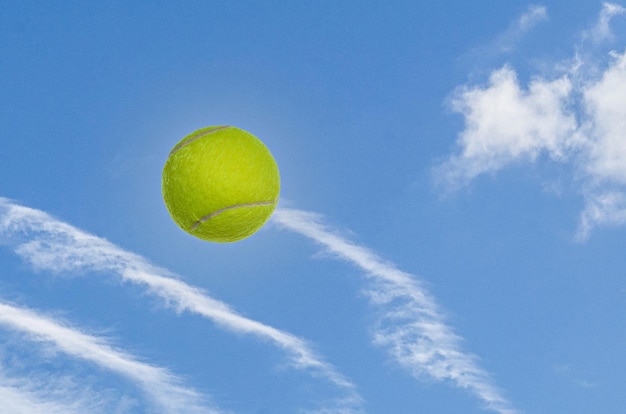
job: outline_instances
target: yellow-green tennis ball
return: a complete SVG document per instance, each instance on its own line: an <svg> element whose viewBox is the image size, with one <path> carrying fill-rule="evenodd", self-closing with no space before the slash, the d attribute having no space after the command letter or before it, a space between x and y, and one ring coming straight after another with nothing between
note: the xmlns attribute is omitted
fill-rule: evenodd
<svg viewBox="0 0 626 414"><path fill-rule="evenodd" d="M163 169L162 182L163 197L168 210L174 221L184 230L201 239L218 242L233 242L246 238L260 229L273 213L279 197L280 181L278 167L270 152L262 142L252 134L232 126L211 126L197 131L182 139L171 151Z"/></svg>

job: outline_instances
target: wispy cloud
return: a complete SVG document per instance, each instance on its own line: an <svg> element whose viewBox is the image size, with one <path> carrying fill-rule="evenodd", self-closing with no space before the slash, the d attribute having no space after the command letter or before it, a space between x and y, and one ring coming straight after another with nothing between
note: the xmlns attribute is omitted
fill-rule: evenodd
<svg viewBox="0 0 626 414"><path fill-rule="evenodd" d="M625 13L626 9L620 5L608 2L604 2L599 16L595 26L583 33L583 38L591 38L592 42L598 43L602 42L613 37L610 26L611 19L614 17Z"/></svg>
<svg viewBox="0 0 626 414"><path fill-rule="evenodd" d="M540 23L548 20L548 13L546 7L539 5L530 5L519 17L511 22L502 33L491 42L483 46L472 49L462 56L461 60L474 67L477 61L483 63L496 58L502 55L506 55L514 51L533 28L535 28Z"/></svg>
<svg viewBox="0 0 626 414"><path fill-rule="evenodd" d="M589 390L597 387L596 383L585 378L579 370L575 368L570 365L564 364L554 365L554 373L563 380L567 382L573 387L579 390Z"/></svg>
<svg viewBox="0 0 626 414"><path fill-rule="evenodd" d="M54 218L42 211L19 205L0 197L0 238L13 245L16 253L35 268L54 272L75 271L94 271L117 275L122 281L142 286L149 292L177 311L194 313L206 318L223 328L236 333L250 335L272 343L284 351L295 368L307 371L334 384L343 396L339 399L342 407L349 406L352 413L362 412L362 400L354 385L314 351L307 342L296 336L243 316L224 303L211 297L203 291L180 280L174 273L153 265L140 256L126 251L103 239L87 233Z"/></svg>
<svg viewBox="0 0 626 414"><path fill-rule="evenodd" d="M17 388L4 385L0 387L0 400L5 411L15 414L79 414L89 409L83 406L79 410L55 401L47 401L38 396L36 392L30 392Z"/></svg>
<svg viewBox="0 0 626 414"><path fill-rule="evenodd" d="M533 162L542 156L554 161L572 166L572 180L586 201L586 206L581 215L577 236L580 241L586 239L594 227L626 224L626 146L624 136L626 129L626 53L608 52L603 63L599 65L593 53L585 53L580 44L573 58L555 65L551 74L534 76L527 85L522 85L514 68L507 65L493 71L485 85L466 85L458 89L451 100L451 108L465 118L465 128L459 135L457 142L458 149L435 169L435 178L449 190L455 190L484 173L493 173L513 164ZM609 3L605 3L595 26L588 33L597 42L610 38L610 19L626 11L623 7Z"/></svg>
<svg viewBox="0 0 626 414"><path fill-rule="evenodd" d="M111 407L110 402L96 394L84 389L78 389L75 385L68 386L57 377L53 379L49 378L43 379L37 378L31 373L24 377L6 375L5 368L0 363L0 403L3 411L12 414L65 414L100 413L105 414Z"/></svg>
<svg viewBox="0 0 626 414"><path fill-rule="evenodd" d="M145 363L127 353L115 348L102 338L85 333L80 330L29 309L17 307L9 304L0 302L0 325L23 334L25 339L36 342L45 347L50 347L71 357L92 363L99 367L123 376L133 381L150 397L149 401L155 405L159 412L179 412L203 414L218 414L220 411L208 407L200 394L193 390L182 386L179 379L166 369Z"/></svg>
<svg viewBox="0 0 626 414"><path fill-rule="evenodd" d="M275 212L272 220L280 226L303 235L326 248L329 253L362 269L368 280L367 291L372 305L384 311L375 329L374 342L386 348L395 361L417 378L430 378L440 381L449 381L460 387L468 390L481 400L488 410L503 414L511 414L517 412L493 383L488 373L479 366L476 357L463 351L461 345L462 340L446 322L444 314L435 300L417 278L396 268L393 264L383 261L373 252L344 238L324 225L319 215L300 210L281 208Z"/></svg>
<svg viewBox="0 0 626 414"><path fill-rule="evenodd" d="M530 5L525 12L506 29L498 39L495 44L500 51L508 53L522 37L539 23L548 19L548 15L546 7L538 5Z"/></svg>

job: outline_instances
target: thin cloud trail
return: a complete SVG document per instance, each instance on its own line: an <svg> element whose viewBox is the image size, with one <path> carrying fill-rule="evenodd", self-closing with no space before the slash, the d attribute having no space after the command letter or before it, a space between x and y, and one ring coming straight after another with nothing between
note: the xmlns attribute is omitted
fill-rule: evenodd
<svg viewBox="0 0 626 414"><path fill-rule="evenodd" d="M160 412L169 413L177 412L193 414L218 414L222 412L206 406L200 394L193 390L180 385L180 380L166 369L141 362L132 356L113 347L104 339L93 336L29 309L17 307L0 301L0 325L25 335L26 339L40 343L44 346L49 346L71 357L94 363L98 366L128 378L140 386L150 397L150 401L158 407Z"/></svg>
<svg viewBox="0 0 626 414"><path fill-rule="evenodd" d="M464 352L461 348L461 339L446 323L442 310L421 282L413 276L398 269L393 264L383 261L372 251L348 240L323 224L319 215L301 210L281 208L276 210L272 220L280 226L300 234L323 246L337 258L355 265L365 271L369 283L367 289L371 304L382 309L384 313L375 330L373 342L386 348L393 358L416 378L430 378L440 381L451 381L460 387L468 390L483 402L486 409L502 414L512 414L517 412L493 383L488 373L479 366L475 356Z"/></svg>
<svg viewBox="0 0 626 414"><path fill-rule="evenodd" d="M19 205L5 198L0 198L0 243L15 245L14 250L24 260L30 263L34 268L56 272L69 271L115 272L123 281L142 286L149 292L177 311L197 314L232 332L250 335L272 343L286 353L295 368L309 372L334 384L344 395L342 404L349 400L353 413L362 412L362 399L353 384L312 350L306 341L296 336L240 315L224 303L209 296L205 292L178 279L174 273L151 264L141 256L128 252L105 240L87 233L54 218L42 211Z"/></svg>
<svg viewBox="0 0 626 414"><path fill-rule="evenodd" d="M23 387L0 385L0 399L3 409L13 414L80 414L85 407L78 409L73 408L57 401L47 399L30 390L20 389ZM6 379L0 377L0 381L4 383Z"/></svg>
<svg viewBox="0 0 626 414"><path fill-rule="evenodd" d="M115 413L120 414L131 412L137 406L138 402L135 398L109 390L94 390L91 385L79 377L74 377L67 375L61 375L57 372L51 373L32 368L34 357L32 352L28 352L23 356L18 358L7 353L4 345L1 349L3 354L10 355L10 368L0 359L0 406L2 413L21 414L108 414ZM22 347L25 343L21 339L16 345ZM27 371L25 365L31 366Z"/></svg>
<svg viewBox="0 0 626 414"><path fill-rule="evenodd" d="M33 379L31 375L21 378L9 377L3 374L4 368L0 363L0 400L3 411L15 414L81 414L86 412L93 413L104 413L101 403L92 401L87 402L82 395L78 395L74 390L67 390L57 386L52 395L48 387Z"/></svg>

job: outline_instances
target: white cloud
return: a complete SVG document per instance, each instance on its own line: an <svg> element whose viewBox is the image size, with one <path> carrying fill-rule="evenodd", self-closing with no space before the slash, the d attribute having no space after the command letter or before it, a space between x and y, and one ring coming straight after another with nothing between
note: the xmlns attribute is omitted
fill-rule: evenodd
<svg viewBox="0 0 626 414"><path fill-rule="evenodd" d="M74 409L56 401L50 401L38 396L36 392L28 391L15 387L0 385L0 401L2 401L2 408L8 412L14 414L80 414L85 407L83 407L79 410ZM2 381L5 382L3 377Z"/></svg>
<svg viewBox="0 0 626 414"><path fill-rule="evenodd" d="M526 35L541 22L548 20L548 13L546 7L538 5L530 5L523 14L509 24L503 32L492 42L486 45L472 49L467 52L460 58L464 62L468 65L473 66L478 62L484 62L509 53L513 52L523 40Z"/></svg>
<svg viewBox="0 0 626 414"><path fill-rule="evenodd" d="M535 162L540 155L572 167L572 181L586 201L586 207L581 215L577 238L584 241L594 227L626 223L626 204L622 201L626 193L626 53L611 52L606 54L610 59L600 66L590 54L581 53L580 49L572 60L557 64L554 69L555 76L534 76L527 86L521 85L513 68L505 66L492 72L488 83L483 86L465 86L458 89L451 101L451 108L465 118L465 127L457 139L457 150L435 169L435 179L453 190L470 182L481 174L496 172L512 164ZM626 8L605 2L595 27L590 32L597 41L610 37L609 21L613 16L624 13Z"/></svg>
<svg viewBox="0 0 626 414"><path fill-rule="evenodd" d="M202 396L195 391L180 385L180 380L166 369L141 362L132 356L113 347L104 339L87 334L73 327L68 326L60 322L31 310L0 302L0 325L25 335L25 339L38 342L45 347L50 347L69 356L93 363L101 368L106 369L126 377L134 382L149 395L151 402L162 412L166 413L177 412L204 414L216 414L221 411L207 407L203 401Z"/></svg>
<svg viewBox="0 0 626 414"><path fill-rule="evenodd" d="M450 158L441 168L442 178L450 185L455 186L465 184L482 173L496 171L513 162L524 160L535 160L541 152L547 152L553 159L562 159L566 149L576 145L573 132L577 129L575 117L567 111L567 100L572 88L571 82L564 77L551 81L540 79L533 80L526 91L521 88L514 70L507 66L491 73L488 85L484 87L466 87L459 90L452 102L452 108L463 115L465 119L465 129L460 135L458 142L460 153Z"/></svg>
<svg viewBox="0 0 626 414"><path fill-rule="evenodd" d="M517 26L519 27L519 30L527 30L531 28L536 24L547 19L548 17L547 10L545 6L535 5L530 5L527 10L518 20Z"/></svg>
<svg viewBox="0 0 626 414"><path fill-rule="evenodd" d="M211 297L200 289L189 285L178 279L176 275L165 269L154 266L138 255L125 251L105 240L84 232L68 224L55 219L42 211L18 205L6 199L0 198L0 240L5 239L7 243L14 244L16 253L37 269L59 272L84 270L117 274L122 281L142 286L165 303L179 311L197 314L212 321L223 328L237 333L250 335L269 342L280 348L288 355L293 366L329 381L343 394L339 401L344 407L349 400L354 414L361 411L362 400L355 386L331 365L313 351L306 341L291 334L242 316L222 302Z"/></svg>
<svg viewBox="0 0 626 414"><path fill-rule="evenodd" d="M588 171L594 179L626 185L626 53L622 55L613 54L614 62L605 70L600 80L583 86L584 105L589 118L584 126L590 136L590 146Z"/></svg>
<svg viewBox="0 0 626 414"><path fill-rule="evenodd" d="M135 411L138 405L138 400L129 395L112 390L94 389L93 384L79 375L64 375L58 371L50 372L37 366L41 359L34 355L30 346L26 348L30 350L25 355L17 356L8 352L6 344L8 338L3 336L5 342L1 348L4 360L0 361L0 407L3 413L20 414L122 414ZM25 348L26 342L21 340L15 345L21 348Z"/></svg>
<svg viewBox="0 0 626 414"><path fill-rule="evenodd" d="M367 291L372 305L382 310L383 314L374 332L374 342L386 348L395 361L417 378L430 378L440 381L449 381L460 387L468 390L481 400L487 409L502 414L511 414L516 412L492 381L489 375L478 365L476 356L464 352L461 348L462 339L447 324L439 306L427 290L415 277L396 268L393 264L382 261L376 254L364 247L353 243L327 228L316 214L298 210L281 208L275 211L272 221L283 227L303 235L325 247L329 253L362 269L368 278Z"/></svg>
<svg viewBox="0 0 626 414"><path fill-rule="evenodd" d="M626 224L626 194L623 192L604 192L590 196L580 218L580 222L576 238L580 241L586 240L595 227L605 227Z"/></svg>
<svg viewBox="0 0 626 414"><path fill-rule="evenodd" d="M98 396L89 395L89 399L85 398L85 392L65 388L56 381L52 382L55 388L51 390L51 386L33 378L32 374L25 378L10 377L2 373L0 377L0 400L3 411L12 414L81 414L86 412L93 413L105 413L103 406L108 405L99 400ZM4 367L0 367L1 372Z"/></svg>
<svg viewBox="0 0 626 414"><path fill-rule="evenodd" d="M530 5L527 10L515 21L509 26L505 32L501 35L496 43L501 52L506 52L512 50L516 43L529 31L539 23L548 19L547 9L543 6L535 5Z"/></svg>
<svg viewBox="0 0 626 414"><path fill-rule="evenodd" d="M589 31L584 33L582 37L590 37L596 44L610 39L613 37L610 26L611 19L614 17L625 13L626 9L620 5L608 2L604 2L598 19L595 26Z"/></svg>

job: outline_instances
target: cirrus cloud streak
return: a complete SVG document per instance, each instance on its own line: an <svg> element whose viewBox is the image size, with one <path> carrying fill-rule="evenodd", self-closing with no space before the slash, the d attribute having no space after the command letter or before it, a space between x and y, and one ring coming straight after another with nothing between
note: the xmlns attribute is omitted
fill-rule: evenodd
<svg viewBox="0 0 626 414"><path fill-rule="evenodd" d="M104 239L94 236L52 217L43 211L23 206L0 197L0 241L13 245L14 251L25 261L37 269L55 272L83 271L104 273L108 275L116 275L124 282L141 286L168 306L179 312L187 312L199 315L232 332L249 335L273 344L284 351L293 367L305 371L334 385L340 395L335 402L336 413L362 413L362 398L352 383L314 351L306 341L294 335L241 315L223 302L213 298L203 291L180 280L177 275L165 269L153 265L140 256L122 249Z"/></svg>
<svg viewBox="0 0 626 414"><path fill-rule="evenodd" d="M470 392L482 401L487 409L502 414L512 414L517 412L496 386L487 372L479 366L477 357L464 351L461 346L462 340L447 323L443 311L429 292L416 277L400 270L393 264L384 261L366 247L353 243L326 226L319 215L302 210L279 208L271 219L278 225L307 237L323 247L336 258L352 264L363 270L367 278L366 291L370 299L370 304L383 312L374 330L373 342L377 345L384 347L397 363L418 379L428 378L440 381L448 381Z"/></svg>

